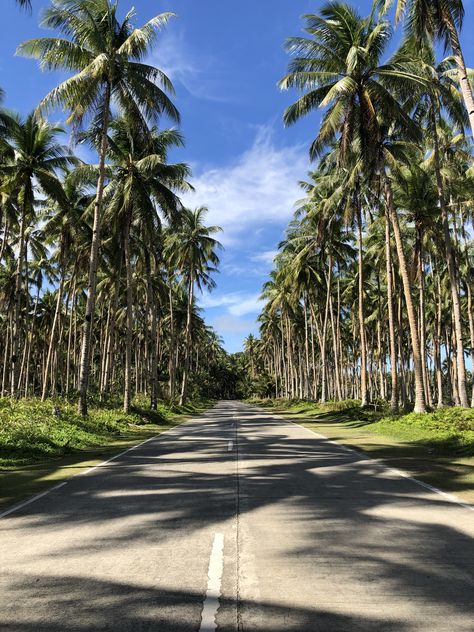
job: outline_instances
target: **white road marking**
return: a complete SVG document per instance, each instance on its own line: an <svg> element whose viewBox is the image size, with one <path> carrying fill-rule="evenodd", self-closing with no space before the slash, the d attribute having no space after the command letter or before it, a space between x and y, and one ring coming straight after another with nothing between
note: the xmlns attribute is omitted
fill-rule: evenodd
<svg viewBox="0 0 474 632"><path fill-rule="evenodd" d="M77 477L84 476L97 469L117 459L127 453L137 449L149 442L154 440L158 440L162 437L171 435L176 430L187 422L183 422L183 423L148 439L123 451L107 460L96 465L83 472L80 472L69 477L68 481ZM67 480L61 483L14 506L0 514L0 518L5 517L10 514L40 499L50 493L62 487L67 484Z"/></svg>
<svg viewBox="0 0 474 632"><path fill-rule="evenodd" d="M356 455L367 461L374 463L382 470L390 472L402 477L423 488L444 498L449 502L457 505L471 511L474 511L474 505L465 502L457 496L446 492L440 489L422 481L401 470L390 467L380 460L370 458L364 453L340 443L329 439L329 438L289 419L266 413L268 417L289 423L299 427L315 436L323 439L345 451Z"/></svg>
<svg viewBox="0 0 474 632"><path fill-rule="evenodd" d="M223 570L223 559L224 537L222 533L216 533L214 539L209 565L208 574L208 585L203 605L201 624L198 632L214 632L217 628L216 617L219 607L219 598L221 594L221 585Z"/></svg>
<svg viewBox="0 0 474 632"><path fill-rule="evenodd" d="M232 451L233 447L233 442L234 441L230 440L228 442L228 450L229 452Z"/></svg>
<svg viewBox="0 0 474 632"><path fill-rule="evenodd" d="M71 478L77 477L84 476L97 469L102 467L124 455L136 449L157 438L162 435L156 435L138 444L127 449L105 461L100 463L97 465L90 468L83 472L79 472L72 477Z"/></svg>
<svg viewBox="0 0 474 632"><path fill-rule="evenodd" d="M27 500L20 503L1 513L0 514L0 518L5 517L10 514L24 507L49 494L54 491L59 489L67 484L67 482L63 482L45 491L34 496Z"/></svg>

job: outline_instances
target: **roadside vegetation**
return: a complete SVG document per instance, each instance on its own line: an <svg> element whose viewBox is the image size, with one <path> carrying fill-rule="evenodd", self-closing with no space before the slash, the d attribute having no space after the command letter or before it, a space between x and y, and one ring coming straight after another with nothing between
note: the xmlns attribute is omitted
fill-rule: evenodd
<svg viewBox="0 0 474 632"><path fill-rule="evenodd" d="M173 13L161 13L140 27L134 11L109 0L53 0L43 13L41 25L50 31L46 36L20 43L17 54L38 60L41 70L63 70L64 81L43 97L35 110L23 118L5 106L0 112L0 394L18 404L3 404L14 415L23 413L22 398L61 399L60 408L72 415L70 402L75 401L80 415L86 419L90 403L108 410L121 404L124 415L133 415L132 402L137 397L155 412L163 401L181 405L213 395L218 388L216 374L227 359L217 333L203 321L196 299L196 290L213 287L220 245L215 236L221 229L206 222L207 208L187 209L179 196L192 189L188 164L167 159L171 150L177 154L184 147L172 83L160 69L146 62ZM47 117L61 111L68 118L65 129L52 124ZM90 161L80 160L73 150L79 142Z"/></svg>
<svg viewBox="0 0 474 632"><path fill-rule="evenodd" d="M110 445L128 441L138 440L142 435L157 434L163 430L171 427L187 416L200 412L212 405L213 401L202 401L182 406L160 403L156 410L152 410L143 402L138 401L130 414L124 414L118 401L107 406L91 406L88 416L84 418L78 414L76 405L59 400L47 400L42 402L37 399L26 399L12 402L9 398L0 399L0 469L10 469L22 466L51 461L70 455L80 456Z"/></svg>

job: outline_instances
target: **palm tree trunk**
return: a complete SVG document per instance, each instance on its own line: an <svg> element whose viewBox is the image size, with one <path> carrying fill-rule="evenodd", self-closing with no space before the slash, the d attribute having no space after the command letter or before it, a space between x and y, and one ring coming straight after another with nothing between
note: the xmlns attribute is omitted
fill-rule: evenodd
<svg viewBox="0 0 474 632"><path fill-rule="evenodd" d="M474 100L472 90L469 81L463 53L459 39L459 35L451 15L445 15L443 20L446 26L449 35L451 47L458 70L458 77L462 95L469 119L472 134L474 138Z"/></svg>
<svg viewBox="0 0 474 632"><path fill-rule="evenodd" d="M441 212L443 229L443 234L446 252L446 258L453 310L454 327L456 350L457 372L458 379L457 386L461 407L469 407L466 383L466 376L463 341L462 336L462 322L459 292L459 284L456 270L456 266L449 227L448 213L445 201L444 184L441 169L439 146L437 129L436 104L432 98L430 112L433 129L434 158L438 195L438 199Z"/></svg>
<svg viewBox="0 0 474 632"><path fill-rule="evenodd" d="M327 354L326 350L327 330L329 311L332 280L332 258L329 256L327 278L327 286L324 319L321 338L321 394L320 403L325 403L327 396Z"/></svg>
<svg viewBox="0 0 474 632"><path fill-rule="evenodd" d="M132 313L133 309L132 283L133 285L130 245L130 218L127 217L124 229L124 253L126 273L126 329L125 352L124 394L123 412L129 415L131 409L132 387L131 389L132 375L132 345L133 317ZM138 372L138 363L136 363L136 368Z"/></svg>
<svg viewBox="0 0 474 632"><path fill-rule="evenodd" d="M186 326L185 341L184 362L182 382L179 405L184 405L187 397L188 378L191 350L191 346L192 338L191 334L192 318L192 310L194 298L194 271L191 265L188 283L187 319Z"/></svg>
<svg viewBox="0 0 474 632"><path fill-rule="evenodd" d="M383 166L382 169L382 174L384 178L384 191L387 210L393 230L399 263L400 276L401 276L409 324L413 358L414 362L415 394L415 403L414 408L415 412L426 412L426 404L424 394L423 371L422 365L417 321L411 293L410 281L408 273L398 216L394 205L391 184Z"/></svg>
<svg viewBox="0 0 474 632"><path fill-rule="evenodd" d="M148 253L145 254L145 262L147 277L147 293L148 305L150 316L150 395L150 406L152 410L156 410L158 401L157 382L157 309L155 303L152 281L150 259Z"/></svg>
<svg viewBox="0 0 474 632"><path fill-rule="evenodd" d="M358 311L359 325L360 347L361 368L360 366L361 406L366 407L368 403L367 390L367 356L366 337L364 311L364 282L363 259L362 224L362 216L359 199L356 200L357 212L358 238Z"/></svg>
<svg viewBox="0 0 474 632"><path fill-rule="evenodd" d="M107 149L111 90L110 85L107 81L105 88L104 107L99 158L99 171L95 203L91 246L89 263L88 288L85 319L83 327L83 335L80 364L79 392L78 413L86 417L88 409L87 395L88 391L90 369L92 334L93 322L96 299L97 272L100 241L100 236L102 205L105 177L105 165Z"/></svg>
<svg viewBox="0 0 474 632"><path fill-rule="evenodd" d="M50 371L53 351L55 340L55 335L62 299L64 283L64 273L61 273L61 276L56 303L55 312L51 329L47 355L44 376L43 386L41 400L43 402L46 398L48 387L49 373Z"/></svg>
<svg viewBox="0 0 474 632"><path fill-rule="evenodd" d="M176 343L173 298L171 277L169 277L169 306L170 328L169 351L169 398L171 402L174 398L175 394L176 374L176 351L175 347Z"/></svg>
<svg viewBox="0 0 474 632"><path fill-rule="evenodd" d="M436 295L437 303L435 311L434 336L433 347L434 345L434 358L436 374L437 394L437 408L443 408L443 384L441 358L441 339L442 333L441 329L442 319L442 307L441 286L438 273L436 276Z"/></svg>
<svg viewBox="0 0 474 632"><path fill-rule="evenodd" d="M10 388L12 397L16 397L16 390L18 379L19 364L18 361L20 330L20 317L22 293L22 279L25 243L26 218L27 210L26 191L24 191L24 199L22 207L22 213L20 225L20 236L18 257L15 281L15 291L14 312L11 347L11 378Z"/></svg>

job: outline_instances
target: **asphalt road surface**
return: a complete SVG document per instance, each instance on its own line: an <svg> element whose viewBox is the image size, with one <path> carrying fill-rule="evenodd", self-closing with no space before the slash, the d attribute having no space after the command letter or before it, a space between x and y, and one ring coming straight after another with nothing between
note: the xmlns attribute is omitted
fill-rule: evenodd
<svg viewBox="0 0 474 632"><path fill-rule="evenodd" d="M0 518L0 630L10 632L109 631L120 632L262 631L269 632L395 631L400 632L474 632L474 512L368 459L320 437L299 426L236 402L222 402L214 409L65 484Z"/></svg>

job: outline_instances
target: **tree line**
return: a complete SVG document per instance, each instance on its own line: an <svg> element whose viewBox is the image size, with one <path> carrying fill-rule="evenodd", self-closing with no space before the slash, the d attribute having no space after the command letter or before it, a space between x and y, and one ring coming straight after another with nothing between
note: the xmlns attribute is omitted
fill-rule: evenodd
<svg viewBox="0 0 474 632"><path fill-rule="evenodd" d="M288 126L319 109L322 113L321 123L309 151L315 167L301 184L302 196L274 262L274 268L263 289L264 307L260 317L261 338L249 337L245 344L260 395L324 400L359 399L364 406L381 399L389 401L392 411L412 404L417 412L449 404L467 407L474 404L472 372L465 367L474 361L473 268L472 232L474 180L472 165L472 134L474 130L473 72L467 69L459 39L464 13L462 2L399 0L394 19L404 21L403 39L394 53L394 28L386 16L391 3L375 3L370 16L362 16L352 5L334 1L323 6L319 13L304 16L306 35L286 41L291 60L280 87L300 92L298 100L285 111L284 120ZM442 46L449 56L439 55Z"/></svg>
<svg viewBox="0 0 474 632"><path fill-rule="evenodd" d="M4 108L0 110L0 319L1 397L48 396L78 397L79 412L85 416L91 396L103 400L122 393L124 411L129 412L135 393L148 396L152 410L161 396L183 404L191 395L215 396L220 367L225 366L226 356L217 333L204 322L196 302L195 289L212 288L219 260L218 227L206 225L206 208L186 209L179 196L191 189L189 166L169 161L169 153L184 146L182 135L175 127L167 128L162 121L178 125L181 117L173 101L174 89L167 75L148 61L158 36L173 14L161 14L137 28L133 8L121 19L117 2L106 0L53 0L42 16L42 26L53 30L53 35L22 42L16 53L37 60L43 70L61 70L69 76L42 99L35 111L24 118ZM65 110L73 144L63 144L65 130L49 121L46 115ZM82 144L98 157L97 164L88 164L78 158L70 147ZM18 0L17 4L30 8L30 1Z"/></svg>

